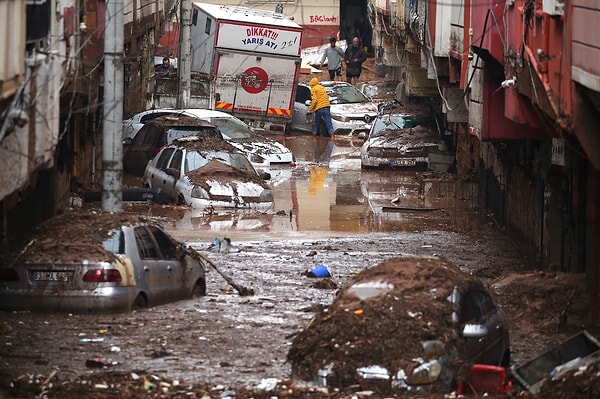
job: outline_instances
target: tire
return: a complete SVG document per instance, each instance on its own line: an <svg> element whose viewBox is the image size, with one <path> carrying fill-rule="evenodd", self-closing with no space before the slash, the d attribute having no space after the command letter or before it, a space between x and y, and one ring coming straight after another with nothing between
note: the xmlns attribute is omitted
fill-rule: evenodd
<svg viewBox="0 0 600 399"><path fill-rule="evenodd" d="M147 308L147 300L146 296L142 293L139 293L134 301L133 306L134 309L142 309Z"/></svg>
<svg viewBox="0 0 600 399"><path fill-rule="evenodd" d="M203 279L199 279L194 286L192 293L192 297L196 297L205 296L206 294L206 283Z"/></svg>
<svg viewBox="0 0 600 399"><path fill-rule="evenodd" d="M186 204L185 201L184 197L182 195L178 195L176 203L176 205L181 206Z"/></svg>

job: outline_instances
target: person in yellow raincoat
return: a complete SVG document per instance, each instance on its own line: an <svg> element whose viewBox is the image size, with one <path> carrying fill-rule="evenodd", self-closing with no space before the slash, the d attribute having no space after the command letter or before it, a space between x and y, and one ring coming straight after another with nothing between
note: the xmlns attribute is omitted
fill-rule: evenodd
<svg viewBox="0 0 600 399"><path fill-rule="evenodd" d="M308 114L314 113L312 132L315 137L317 133L322 120L327 129L327 134L330 139L333 139L333 127L331 118L329 98L325 88L320 84L318 79L315 77L310 80L309 84L311 92L311 103L308 110Z"/></svg>
<svg viewBox="0 0 600 399"><path fill-rule="evenodd" d="M310 80L309 85L311 89L311 103L307 113L310 114L314 113L312 129L313 139L314 143L313 144L314 149L318 149L317 142L317 137L321 123L322 122L325 126L327 130L327 137L329 137L329 142L321 158L318 155L318 151L315 152L315 161L328 162L331 156L331 152L333 148L333 134L334 130L331 118L329 97L325 88L320 84L318 79L315 77Z"/></svg>

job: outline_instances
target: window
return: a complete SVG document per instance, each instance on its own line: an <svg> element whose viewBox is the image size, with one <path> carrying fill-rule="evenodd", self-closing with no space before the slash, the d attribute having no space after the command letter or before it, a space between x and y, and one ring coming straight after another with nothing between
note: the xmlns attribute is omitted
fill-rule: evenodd
<svg viewBox="0 0 600 399"><path fill-rule="evenodd" d="M163 259L176 259L176 250L177 246L176 243L161 230L154 226L149 226L150 230L154 236L159 247Z"/></svg>
<svg viewBox="0 0 600 399"><path fill-rule="evenodd" d="M296 100L294 101L304 104L307 100L311 100L310 89L304 86L298 86L297 89L296 96Z"/></svg>
<svg viewBox="0 0 600 399"><path fill-rule="evenodd" d="M205 29L205 33L210 36L212 24L212 20L209 18L206 19Z"/></svg>
<svg viewBox="0 0 600 399"><path fill-rule="evenodd" d="M152 236L148 230L144 227L136 227L134 232L139 252L140 257L143 259L159 259L159 253L156 247Z"/></svg>
<svg viewBox="0 0 600 399"><path fill-rule="evenodd" d="M183 155L183 151L181 150L177 150L173 156L171 161L169 165L169 168L180 170L181 168L182 159Z"/></svg>
<svg viewBox="0 0 600 399"><path fill-rule="evenodd" d="M121 229L116 229L109 232L109 236L103 240L102 244L105 249L115 254L124 254L125 252L123 234Z"/></svg>
<svg viewBox="0 0 600 399"><path fill-rule="evenodd" d="M484 316L496 310L496 308L492 299L486 292L476 290L478 291L470 291L462 298L461 317L463 322L475 321L479 322Z"/></svg>
<svg viewBox="0 0 600 399"><path fill-rule="evenodd" d="M166 149L162 151L157 162L156 167L159 169L163 170L167 168L168 162L174 150L173 148L166 148Z"/></svg>

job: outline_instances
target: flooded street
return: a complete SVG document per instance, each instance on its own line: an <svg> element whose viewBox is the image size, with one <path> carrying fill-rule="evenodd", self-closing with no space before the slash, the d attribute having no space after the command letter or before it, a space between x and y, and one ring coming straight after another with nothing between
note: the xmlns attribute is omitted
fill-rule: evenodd
<svg viewBox="0 0 600 399"><path fill-rule="evenodd" d="M230 234L234 238L257 232L271 236L301 236L307 234L326 237L354 234L385 232L416 232L432 229L441 229L451 231L468 231L481 225L485 219L478 210L478 193L476 183L472 182L449 180L447 176L421 171L361 170L359 148L361 142L338 136L329 165L316 163L312 137L305 135L292 135L278 138L294 152L297 162L296 167L271 170L272 178L270 182L275 200L274 212L268 215L224 212L210 213L198 211L186 213L173 227L179 231L199 231ZM322 142L317 144L322 148L327 144Z"/></svg>
<svg viewBox="0 0 600 399"><path fill-rule="evenodd" d="M389 258L411 254L442 256L463 269L476 275L492 286L511 323L512 362L523 362L550 345L578 330L587 320L578 313L557 331L555 320L572 288L584 283L580 277L558 279L571 289L558 287L556 275L533 272L533 261L480 211L476 183L455 180L452 176L420 171L361 171L356 145L343 140L335 145L329 167L313 162L312 139L304 134L278 138L294 151L297 162L295 167L271 171L275 203L274 211L268 214L185 211L182 218L164 221L165 229L195 249L204 252L215 238L230 237L232 248L226 253L205 252L206 256L224 273L240 286L253 288L255 295L242 297L209 265L207 277L207 296L125 314L107 315L51 315L24 313L4 313L0 315L6 331L0 335L0 374L3 384L12 380L14 374L45 380L48 376L61 381L93 379L100 370L86 366L86 361L100 357L106 366L104 371L115 374L122 373L128 379L131 372L168 385L201 382L220 387L214 397L227 388L270 386L291 378L286 356L294 335L308 324L316 311L331 303L337 290L362 270ZM554 297L557 302L553 309L525 308L523 295L538 294L542 302ZM309 278L306 270L325 264L332 275L330 279ZM141 208L147 214L168 214L173 207L155 206ZM80 338L101 338L100 342L81 343ZM519 273L529 273L526 281L514 277ZM520 284L507 283L509 277Z"/></svg>

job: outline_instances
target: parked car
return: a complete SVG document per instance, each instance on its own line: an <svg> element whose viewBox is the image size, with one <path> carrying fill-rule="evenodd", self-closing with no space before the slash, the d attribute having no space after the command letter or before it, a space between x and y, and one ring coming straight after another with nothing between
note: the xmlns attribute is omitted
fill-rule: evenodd
<svg viewBox="0 0 600 399"><path fill-rule="evenodd" d="M123 129L124 137L134 137L143 125L158 117L168 115L182 115L194 117L205 120L215 125L220 131L225 139L245 154L253 165L258 169L282 165L289 165L294 162L294 157L290 149L275 140L265 137L257 133L240 119L226 112L204 109L158 109L140 112L129 119L123 122Z"/></svg>
<svg viewBox="0 0 600 399"><path fill-rule="evenodd" d="M386 112L386 105L382 104L380 113L373 123L367 137L360 150L362 168L414 168L427 169L429 165L429 153L436 151L447 151L447 147L443 139L440 126L432 112L428 112L422 108L405 109L394 102L387 103L394 111Z"/></svg>
<svg viewBox="0 0 600 399"><path fill-rule="evenodd" d="M216 137L223 140L223 136L217 127L210 123L197 118L186 116L173 115L169 116L163 116L156 118L150 122L145 124L133 138L125 138L123 142L123 168L125 172L138 176L142 175L147 164L158 152L162 147L170 143L177 138L189 136L208 137Z"/></svg>
<svg viewBox="0 0 600 399"><path fill-rule="evenodd" d="M202 109L186 109L184 113L207 121L218 127L225 139L229 141L232 145L245 154L255 168L259 169L282 165L289 165L294 162L294 157L291 150L282 144L272 139L262 136L251 129L248 125L238 118L226 112Z"/></svg>
<svg viewBox="0 0 600 399"><path fill-rule="evenodd" d="M150 110L142 111L123 121L122 131L123 139L129 138L133 139L139 130L147 123L153 120L162 116L170 116L179 114L178 110L172 109L152 109Z"/></svg>
<svg viewBox="0 0 600 399"><path fill-rule="evenodd" d="M267 210L273 207L273 197L264 177L259 176L247 157L226 141L210 138L189 137L176 140L170 145L163 148L147 166L144 175L144 184L149 187L159 188L179 204L187 204L194 208L230 208Z"/></svg>
<svg viewBox="0 0 600 399"><path fill-rule="evenodd" d="M378 110L376 104L367 96L354 86L346 82L334 81L324 81L319 83L324 86L328 94L331 105L330 109L335 135L359 135L361 132L366 134L370 129L372 121L376 118ZM311 99L310 88L307 83L299 83L297 87L295 100L292 113L292 119L287 130L299 130L308 132L312 132L312 122L307 121L306 113L310 105ZM319 128L319 132L323 134L327 132L325 125L323 123Z"/></svg>
<svg viewBox="0 0 600 399"><path fill-rule="evenodd" d="M428 392L447 392L455 388L462 371L467 372L470 364L484 364L506 368L510 362L509 334L507 321L503 312L496 304L491 293L481 281L444 259L433 256L406 256L390 259L365 269L338 292L332 304L319 311L306 327L295 336L287 356L295 379L318 382L322 385L341 387L357 384L361 386L380 383L384 389L399 388L413 389L425 385Z"/></svg>
<svg viewBox="0 0 600 399"><path fill-rule="evenodd" d="M88 313L93 312L106 313L132 310L206 294L205 265L192 251L166 233L158 224L134 214L120 213L73 211L55 217L38 227L31 242L15 256L10 264L0 266L0 310L8 311L65 312Z"/></svg>

